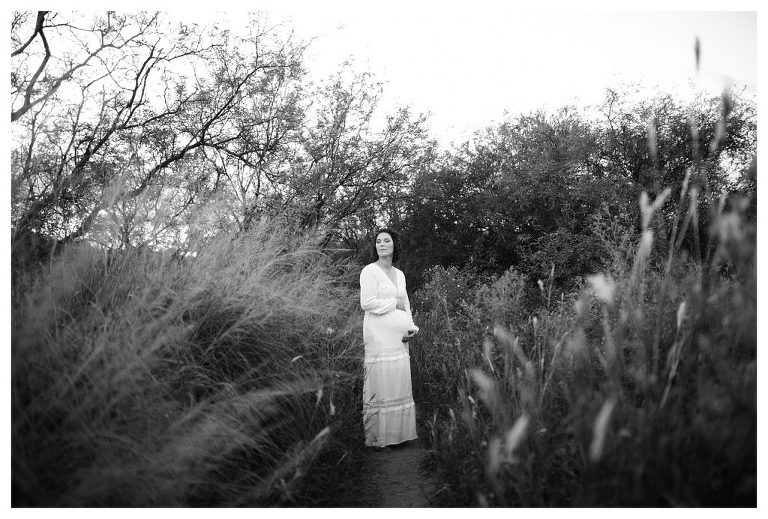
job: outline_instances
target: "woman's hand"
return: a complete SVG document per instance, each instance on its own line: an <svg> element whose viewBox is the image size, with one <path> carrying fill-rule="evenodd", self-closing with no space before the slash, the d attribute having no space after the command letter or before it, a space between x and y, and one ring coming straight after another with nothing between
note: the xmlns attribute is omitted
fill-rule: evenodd
<svg viewBox="0 0 768 519"><path fill-rule="evenodd" d="M405 311L405 307L403 299L398 297L397 300L397 304L396 308L400 310Z"/></svg>

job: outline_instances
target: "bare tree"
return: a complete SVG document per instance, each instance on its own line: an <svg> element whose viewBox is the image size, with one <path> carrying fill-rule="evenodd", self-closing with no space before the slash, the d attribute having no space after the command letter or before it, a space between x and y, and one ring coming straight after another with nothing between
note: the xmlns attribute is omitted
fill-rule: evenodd
<svg viewBox="0 0 768 519"><path fill-rule="evenodd" d="M408 109L400 108L393 114L384 116L378 108L382 86L366 74L347 79L340 73L314 95L313 124L306 125L302 138L302 161L298 164L290 199L300 216L300 224L304 227L319 226L325 228L329 240L338 230L348 228L351 220L356 220L360 213L382 203L384 197L409 185L411 170L417 167L428 155L433 146L427 139L423 116L413 117Z"/></svg>
<svg viewBox="0 0 768 519"><path fill-rule="evenodd" d="M330 239L340 233L352 236L383 202L397 196L409 186L409 172L428 156L430 148L421 117L413 117L406 108L384 118L377 111L382 87L367 75L345 78L344 70L329 82L311 91L304 82L303 45L281 26L268 26L257 15L250 18L246 34L235 35L212 24L203 28L170 21L156 13L82 15L42 12L15 14L12 20L12 248L15 254L47 242L55 246L83 238L96 239L109 246L177 241L185 234L206 234L192 226L205 220L216 228L244 229L263 216L281 216L303 228L318 228ZM215 201L217 207L201 210Z"/></svg>
<svg viewBox="0 0 768 519"><path fill-rule="evenodd" d="M303 83L304 71L301 65L301 53L304 47L291 45L290 37L286 44L276 49L270 59L278 66L266 71L259 82L246 85L242 101L232 114L231 123L238 132L238 139L211 146L204 151L217 173L218 188L229 202L231 216L238 229L246 229L256 220L265 215L273 215L281 209L274 201L279 200L289 181L296 143L300 137L300 130L304 122L304 113L302 102L305 93ZM237 54L248 53L248 47L257 48L265 36L262 32L244 38L233 52Z"/></svg>
<svg viewBox="0 0 768 519"><path fill-rule="evenodd" d="M298 77L301 48L264 29L239 39L212 26L204 30L162 21L157 14L118 15L113 13L102 14L89 24L75 14L65 22L60 14L40 13L27 41L17 36L27 27L21 14L12 21L13 41L22 42L14 52L14 103L16 148L12 159L14 196L12 213L14 239L32 234L50 236L61 244L85 236L99 218L152 190L155 196L141 199L150 204L160 197L176 201L182 211L196 200L194 189L183 198L162 190L167 183L171 190L205 187L215 168L209 167L198 175L188 175L183 166L196 151L225 154L244 163L265 161L267 151L274 148L279 132L259 140L254 128L276 126L281 109L259 111L249 104L255 93L266 92L263 102L269 104L275 78ZM44 41L39 67L30 73L36 40ZM54 52L54 41L60 42L61 54Z"/></svg>

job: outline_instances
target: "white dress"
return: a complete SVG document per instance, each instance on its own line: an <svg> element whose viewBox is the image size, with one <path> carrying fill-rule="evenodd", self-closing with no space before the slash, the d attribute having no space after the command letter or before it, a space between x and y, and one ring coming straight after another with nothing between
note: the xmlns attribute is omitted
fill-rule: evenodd
<svg viewBox="0 0 768 519"><path fill-rule="evenodd" d="M363 325L363 336L365 347L365 377L363 391L363 411L366 445L380 447L416 439L415 407L412 395L410 361L408 345L401 340L411 330L419 331L413 321L406 289L405 275L395 267L397 283L393 282L379 265L373 263L364 267L360 275L360 304L365 313ZM403 300L405 311L396 308L398 299Z"/></svg>

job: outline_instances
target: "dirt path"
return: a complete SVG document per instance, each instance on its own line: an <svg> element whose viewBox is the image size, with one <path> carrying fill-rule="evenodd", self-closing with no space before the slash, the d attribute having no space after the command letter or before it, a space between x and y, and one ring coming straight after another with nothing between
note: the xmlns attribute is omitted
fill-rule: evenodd
<svg viewBox="0 0 768 519"><path fill-rule="evenodd" d="M415 440L391 447L387 450L379 452L370 449L367 460L368 468L366 486L371 490L370 501L371 506L378 507L429 507L429 498L437 492L438 486L432 478L420 472L421 462L426 453L419 440Z"/></svg>

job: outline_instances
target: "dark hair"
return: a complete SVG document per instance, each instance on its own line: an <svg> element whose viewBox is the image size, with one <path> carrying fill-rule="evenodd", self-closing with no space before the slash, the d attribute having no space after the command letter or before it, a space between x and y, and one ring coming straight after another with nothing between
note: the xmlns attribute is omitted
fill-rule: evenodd
<svg viewBox="0 0 768 519"><path fill-rule="evenodd" d="M373 235L371 250L371 255L373 263L379 259L378 252L376 246L376 239L380 234L385 233L389 234L391 236L393 243L393 251L392 262L394 263L398 261L400 253L400 237L398 233L388 228L384 228L376 231Z"/></svg>

